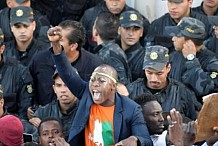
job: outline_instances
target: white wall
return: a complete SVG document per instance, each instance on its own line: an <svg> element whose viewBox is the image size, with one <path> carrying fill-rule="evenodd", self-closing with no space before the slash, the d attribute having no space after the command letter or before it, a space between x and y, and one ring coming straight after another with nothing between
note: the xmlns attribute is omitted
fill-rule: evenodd
<svg viewBox="0 0 218 146"><path fill-rule="evenodd" d="M157 18L158 18L164 14L168 11L167 4L167 0L126 0L127 4L130 6L135 8L141 12L144 16L148 18L150 22ZM193 7L199 6L202 1L203 0L193 0Z"/></svg>

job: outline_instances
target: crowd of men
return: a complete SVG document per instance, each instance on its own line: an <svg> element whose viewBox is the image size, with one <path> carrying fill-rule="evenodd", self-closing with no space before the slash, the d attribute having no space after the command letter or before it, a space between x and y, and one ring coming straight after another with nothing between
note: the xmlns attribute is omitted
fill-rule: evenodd
<svg viewBox="0 0 218 146"><path fill-rule="evenodd" d="M135 9L128 6L124 0L5 0L0 3L0 120L0 145L17 146L25 145L58 146L103 146L114 145L135 146L139 145L144 146L165 146L171 144L178 146L198 144L212 145L218 141L218 135L196 142L190 132L195 130L196 120L203 103L202 97L218 91L218 0L203 0L199 7L192 8L193 0L167 0L168 12L151 22ZM218 130L217 125L211 129L216 134Z"/></svg>

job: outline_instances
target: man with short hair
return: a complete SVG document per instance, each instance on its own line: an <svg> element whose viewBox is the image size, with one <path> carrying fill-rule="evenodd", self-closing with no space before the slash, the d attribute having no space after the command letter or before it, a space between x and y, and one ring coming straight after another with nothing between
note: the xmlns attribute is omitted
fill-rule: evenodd
<svg viewBox="0 0 218 146"><path fill-rule="evenodd" d="M63 126L64 139L65 137L66 141L69 135L70 128L71 126L75 115L79 104L79 102L77 99L70 91L64 83L60 77L57 71L58 70L56 70L53 76L54 82L53 89L55 93L57 96L57 100L44 106L38 108L33 115L33 118L29 119L29 122L35 126L36 127L38 127L40 123L44 118L49 117L54 117L58 119L59 119ZM35 134L34 137L36 137Z"/></svg>
<svg viewBox="0 0 218 146"><path fill-rule="evenodd" d="M117 33L119 25L118 19L112 14L108 12L104 12L106 13L102 13L97 17L93 27L93 36L95 39L98 45L94 50L96 50L96 54L102 59L104 63L110 65L115 68L118 74L119 81L124 84L129 84L132 80L131 73L126 56L124 52L119 46L120 45L116 44L114 39L117 37L118 33Z"/></svg>
<svg viewBox="0 0 218 146"><path fill-rule="evenodd" d="M129 93L130 98L134 99L135 97L140 95L144 93L150 93L156 96L157 99L160 104L161 105L164 112L169 112L172 108L176 108L176 110L180 111L180 113L185 115L185 116L194 120L197 118L197 114L195 110L195 105L198 110L200 109L200 105L199 104L196 100L195 94L186 87L181 83L177 81L167 77L169 72L170 72L171 66L169 62L169 52L167 48L160 46L151 46L146 48L145 57L143 67L145 74L145 78L140 78L127 86Z"/></svg>
<svg viewBox="0 0 218 146"><path fill-rule="evenodd" d="M102 12L109 12L113 14L118 17L119 17L122 12L127 11L138 11L130 7L126 4L126 0L102 0L99 4L94 7L90 8L91 9L86 10L82 18L81 17L81 21L85 28L87 33L87 38L86 45L83 47L87 50L91 52L93 52L93 48L96 46L96 42L94 40L92 36L92 30L96 17ZM146 36L147 32L147 29L150 23L149 22L146 18L142 16L143 18L144 33Z"/></svg>
<svg viewBox="0 0 218 146"><path fill-rule="evenodd" d="M117 42L124 51L127 57L128 62L131 72L133 81L137 79L137 78L144 77L144 73L142 69L143 65L144 54L144 50L145 50L140 43L140 39L143 35L143 29L144 31L143 22L143 18L141 14L135 11L126 11L122 13L121 14L119 18L120 24L118 29L119 39L117 39Z"/></svg>
<svg viewBox="0 0 218 146"><path fill-rule="evenodd" d="M17 6L19 7L12 8L10 11L10 22L11 30L15 38L16 39L6 43L6 49L4 53L5 56L15 58L20 61L23 65L28 66L32 59L35 53L36 53L41 50L45 49L49 47L49 43L46 43L41 41L34 38L33 34L36 28L36 22L34 19L33 14L34 16L33 11L31 7L23 6Z"/></svg>
<svg viewBox="0 0 218 146"><path fill-rule="evenodd" d="M5 35L5 42L7 42L15 39L14 38L12 31L11 33L10 22L10 13L11 9L16 7L19 6L24 6L31 7L31 0L2 0L7 2L7 7L1 10L0 15L0 26L2 29ZM44 16L38 11L34 9L33 8L34 18L34 19L36 23L36 30L34 32L34 38L39 38L44 39L40 36L46 36L46 32L50 24L48 19ZM42 40L44 41L46 40ZM46 31L43 31L44 30Z"/></svg>
<svg viewBox="0 0 218 146"><path fill-rule="evenodd" d="M169 76L170 77L182 82L188 87L194 91L200 102L203 102L201 97L210 93L217 92L218 90L218 60L215 54L206 48L203 43L205 39L206 33L204 24L200 21L196 19L189 17L184 17L178 24L177 26L170 26L165 29L172 36L173 36L172 40L176 50L171 56L170 54L171 70Z"/></svg>
<svg viewBox="0 0 218 146"><path fill-rule="evenodd" d="M190 17L195 18L201 21L205 24L206 28L206 32L209 33L211 28L211 26L208 21L207 17L191 10L193 0L168 0L167 4L169 12L165 14L159 18L153 21L148 29L148 31L145 41L149 47L149 45L160 45L169 48L170 53L174 51L175 51L175 49L173 45L172 38L166 34L165 33L165 27L168 26L176 26L182 18L186 17ZM208 33L206 38L210 37Z"/></svg>
<svg viewBox="0 0 218 146"><path fill-rule="evenodd" d="M162 108L161 106L155 97L155 96L149 93L145 93L136 97L134 100L135 101L142 107L143 111L144 118L148 126L149 133L154 145L155 146L166 146L171 144L172 143L176 146L182 146L183 144L183 128L182 117L179 112L174 109L170 110L168 117L168 119L164 119L163 114ZM168 120L169 126L168 131L164 129L164 120Z"/></svg>
<svg viewBox="0 0 218 146"><path fill-rule="evenodd" d="M61 32L63 37L60 42L64 47L64 49L67 55L68 60L71 64L73 66L76 68L79 74L82 79L88 81L93 70L102 63L102 60L93 54L83 49L82 47L85 42L85 36L86 36L84 28L80 22L69 20L65 20L60 23L59 26L61 28ZM36 88L36 97L34 101L35 104L41 105L45 105L56 99L56 97L53 89L52 86L54 84L54 80L52 80L52 76L55 72L56 66L52 57L52 53L48 50L50 49L45 49L45 50L38 52L34 57L30 65L30 71L33 77L35 86Z"/></svg>
<svg viewBox="0 0 218 146"><path fill-rule="evenodd" d="M101 65L96 68L92 74L90 81L86 82L79 77L72 68L70 64L67 60L66 56L62 50L64 46L61 46L60 41L62 37L61 34L61 30L59 27L49 28L48 35L50 42L51 40L52 46L51 50L54 54L53 57L60 75L63 80L68 87L75 96L80 99L80 103L74 120L72 126L69 138L68 140L71 145L79 146L80 145L124 145L131 146L144 145L149 146L153 144L148 134L147 128L142 115L141 109L138 104L128 98L124 97L116 93L117 79L117 74L116 70L112 67L108 65Z"/></svg>
<svg viewBox="0 0 218 146"><path fill-rule="evenodd" d="M58 119L50 117L48 117L41 121L38 127L38 131L39 139L40 146L70 146L64 139L64 134L62 130L62 125Z"/></svg>
<svg viewBox="0 0 218 146"><path fill-rule="evenodd" d="M192 10L204 15L208 16L212 16L217 15L218 17L218 0L211 0L213 1L209 0L203 0L200 6L193 8L192 9Z"/></svg>

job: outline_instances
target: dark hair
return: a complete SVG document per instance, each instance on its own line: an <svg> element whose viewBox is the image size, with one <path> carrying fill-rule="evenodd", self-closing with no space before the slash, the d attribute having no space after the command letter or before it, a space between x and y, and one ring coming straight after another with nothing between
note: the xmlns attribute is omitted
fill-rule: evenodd
<svg viewBox="0 0 218 146"><path fill-rule="evenodd" d="M135 102L142 106L143 106L147 103L153 101L157 101L157 99L153 94L149 93L144 93L140 95L135 97L134 100Z"/></svg>
<svg viewBox="0 0 218 146"><path fill-rule="evenodd" d="M78 45L77 51L78 50L85 44L86 34L85 28L83 26L80 22L69 20L65 20L61 22L60 22L59 26L64 29L70 28L71 30L68 37L69 41L69 44L77 43Z"/></svg>
<svg viewBox="0 0 218 146"><path fill-rule="evenodd" d="M40 122L40 123L38 127L38 134L40 137L40 130L43 123L50 121L55 121L59 123L60 128L61 132L63 130L63 126L59 119L58 119L54 117L48 117L44 119Z"/></svg>
<svg viewBox="0 0 218 146"><path fill-rule="evenodd" d="M117 17L113 14L108 12L103 12L101 13L100 13L96 19L95 24L94 26L99 34L99 35L103 41L111 40L115 39L118 35L119 22Z"/></svg>

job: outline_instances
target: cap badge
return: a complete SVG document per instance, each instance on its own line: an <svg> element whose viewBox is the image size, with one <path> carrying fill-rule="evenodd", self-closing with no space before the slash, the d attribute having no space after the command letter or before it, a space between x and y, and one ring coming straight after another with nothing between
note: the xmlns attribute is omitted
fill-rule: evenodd
<svg viewBox="0 0 218 146"><path fill-rule="evenodd" d="M150 55L150 57L153 61L154 60L158 58L158 54L156 52L152 52Z"/></svg>
<svg viewBox="0 0 218 146"><path fill-rule="evenodd" d="M210 75L211 78L213 79L217 77L218 73L216 72L212 72Z"/></svg>
<svg viewBox="0 0 218 146"><path fill-rule="evenodd" d="M169 54L165 54L165 58L168 58L169 56Z"/></svg>
<svg viewBox="0 0 218 146"><path fill-rule="evenodd" d="M194 30L190 28L187 27L186 30L191 33L194 33Z"/></svg>
<svg viewBox="0 0 218 146"><path fill-rule="evenodd" d="M27 85L27 91L28 93L32 93L33 91L32 85L30 84L31 85Z"/></svg>
<svg viewBox="0 0 218 146"><path fill-rule="evenodd" d="M20 17L21 16L23 15L23 11L19 9L19 10L16 11L16 16Z"/></svg>
<svg viewBox="0 0 218 146"><path fill-rule="evenodd" d="M136 21L138 19L136 14L132 14L131 13L130 18L132 21Z"/></svg>

